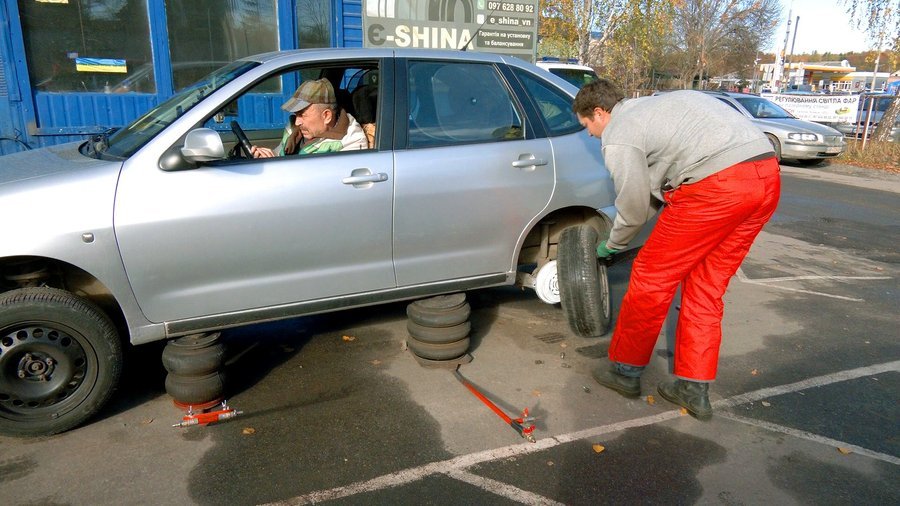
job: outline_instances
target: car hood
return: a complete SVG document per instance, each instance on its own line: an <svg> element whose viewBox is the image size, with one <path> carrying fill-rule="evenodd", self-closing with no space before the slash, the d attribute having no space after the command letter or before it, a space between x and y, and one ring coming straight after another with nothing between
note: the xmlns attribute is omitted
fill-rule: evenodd
<svg viewBox="0 0 900 506"><path fill-rule="evenodd" d="M121 162L113 162L99 160L82 155L78 150L79 143L68 143L55 146L10 154L0 157L0 188L11 183L48 177L60 174L70 175L74 172L87 171L93 170L99 167L121 166Z"/></svg>
<svg viewBox="0 0 900 506"><path fill-rule="evenodd" d="M780 130L785 133L798 132L806 132L815 133L824 136L832 136L841 135L841 133L833 128L820 124L794 118L786 118L782 119L757 119L753 121L761 128L767 131L776 131Z"/></svg>

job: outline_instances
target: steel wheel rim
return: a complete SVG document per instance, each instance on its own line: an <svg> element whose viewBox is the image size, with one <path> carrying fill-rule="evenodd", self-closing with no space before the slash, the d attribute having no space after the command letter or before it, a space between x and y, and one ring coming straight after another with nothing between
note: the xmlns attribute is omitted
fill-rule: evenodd
<svg viewBox="0 0 900 506"><path fill-rule="evenodd" d="M88 395L97 378L97 358L94 350L85 336L71 328L55 322L36 321L15 324L0 330L0 417L20 421L58 417L78 406Z"/></svg>

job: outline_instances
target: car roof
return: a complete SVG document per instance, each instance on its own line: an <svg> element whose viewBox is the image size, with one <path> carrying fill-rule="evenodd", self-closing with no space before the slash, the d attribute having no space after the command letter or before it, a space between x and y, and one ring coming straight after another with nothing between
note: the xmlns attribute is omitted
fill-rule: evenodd
<svg viewBox="0 0 900 506"><path fill-rule="evenodd" d="M332 58L338 55L349 58L382 58L387 57L410 58L447 59L498 63L507 62L511 59L529 63L518 58L506 57L497 54L480 52L426 49L396 48L311 48L269 52L246 57L242 60L264 63L284 58L292 58L300 55Z"/></svg>

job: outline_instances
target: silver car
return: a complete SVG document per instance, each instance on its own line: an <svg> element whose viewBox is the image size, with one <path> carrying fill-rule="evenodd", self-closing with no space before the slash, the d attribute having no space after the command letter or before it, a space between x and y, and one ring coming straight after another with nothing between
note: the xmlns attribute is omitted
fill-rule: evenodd
<svg viewBox="0 0 900 506"><path fill-rule="evenodd" d="M789 159L808 164L815 164L824 159L838 156L846 150L846 144L842 133L828 126L799 119L773 102L755 95L709 91L707 93L714 96L748 118L767 135L779 160Z"/></svg>
<svg viewBox="0 0 900 506"><path fill-rule="evenodd" d="M865 134L870 138L874 133L882 117L898 97L884 94L867 94L860 97L857 117L855 122L835 124L835 128L850 138L862 138ZM888 142L900 142L900 116L897 116L888 138ZM868 117L868 131L866 131L866 121Z"/></svg>
<svg viewBox="0 0 900 506"><path fill-rule="evenodd" d="M583 336L605 334L611 317L605 266L597 262L594 247L607 235L615 214L614 189L596 143L581 127L570 108L577 88L517 58L477 53L376 49L326 49L270 53L235 61L180 92L124 128L85 141L0 157L0 211L4 241L0 241L0 434L48 435L80 425L99 410L116 386L122 366L122 347L259 322L492 286L519 284L536 290L543 301L561 304L574 331ZM323 78L332 82L339 104L376 132L371 149L264 159L249 158L249 144L273 147L281 140L287 116L280 108L302 80Z"/></svg>

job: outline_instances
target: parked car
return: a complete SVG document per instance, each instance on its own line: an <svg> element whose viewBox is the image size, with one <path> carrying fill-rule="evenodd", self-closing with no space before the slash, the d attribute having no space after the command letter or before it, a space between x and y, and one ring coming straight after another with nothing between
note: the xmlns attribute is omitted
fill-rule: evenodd
<svg viewBox="0 0 900 506"><path fill-rule="evenodd" d="M866 132L866 124L868 119L868 136L872 137L883 115L897 98L897 96L880 93L861 95L855 121L850 123L837 123L833 126L849 138L861 138ZM895 120L889 136L889 142L900 142L900 115Z"/></svg>
<svg viewBox="0 0 900 506"><path fill-rule="evenodd" d="M577 89L517 58L480 53L377 49L324 49L269 53L232 62L182 91L122 129L88 140L0 157L0 211L4 240L0 242L0 435L48 435L80 425L97 412L115 389L122 368L122 347L266 321L486 287L517 284L535 289L543 301L560 304L575 332L586 337L605 334L611 318L606 268L596 260L595 247L608 234L614 215L614 187L604 167L597 141L589 138L570 109ZM287 115L280 108L301 81L326 77L336 90L337 101L361 121L377 125L372 149L263 159L250 158L248 144L273 147L281 140Z"/></svg>
<svg viewBox="0 0 900 506"><path fill-rule="evenodd" d="M764 132L771 142L778 159L792 159L802 163L812 164L817 163L824 159L838 156L846 150L846 143L841 132L825 125L799 119L773 102L755 95L710 91L706 91L748 118Z"/></svg>
<svg viewBox="0 0 900 506"><path fill-rule="evenodd" d="M554 61L537 61L538 66L559 77L579 88L599 78L596 73L591 67L577 64Z"/></svg>

